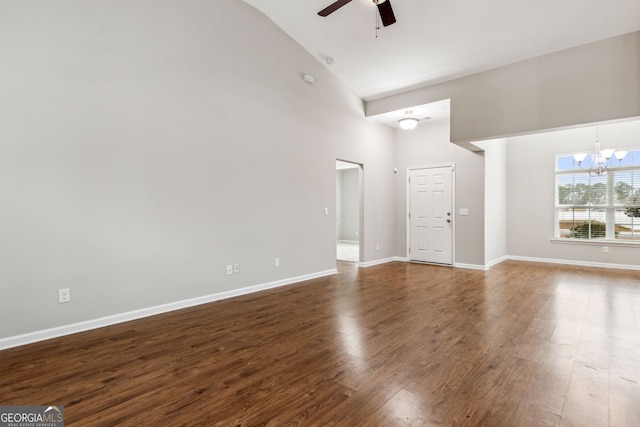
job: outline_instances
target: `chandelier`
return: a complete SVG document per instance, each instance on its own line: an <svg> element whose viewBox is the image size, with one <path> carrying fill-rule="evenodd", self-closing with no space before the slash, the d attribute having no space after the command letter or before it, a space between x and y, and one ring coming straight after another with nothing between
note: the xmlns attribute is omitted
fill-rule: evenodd
<svg viewBox="0 0 640 427"><path fill-rule="evenodd" d="M593 154L583 153L578 153L573 156L578 165L581 170L589 173L589 175L593 177L606 175L610 169L613 169L619 166L621 161L626 155L628 151L617 151L613 149L601 150L599 138L598 127L596 127L596 137L594 145L594 150ZM588 167L583 167L583 162L588 155L590 158L590 163ZM610 159L613 157L617 158L618 164L615 166L610 165Z"/></svg>

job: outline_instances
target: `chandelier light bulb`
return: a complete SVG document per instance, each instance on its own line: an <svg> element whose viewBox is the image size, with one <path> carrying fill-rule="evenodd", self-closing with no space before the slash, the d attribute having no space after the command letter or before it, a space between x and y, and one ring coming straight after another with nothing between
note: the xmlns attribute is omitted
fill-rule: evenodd
<svg viewBox="0 0 640 427"><path fill-rule="evenodd" d="M402 118L398 120L398 124L401 128L405 130L409 130L414 129L417 125L419 120L416 118L412 116L412 111L408 109L405 113L405 117Z"/></svg>
<svg viewBox="0 0 640 427"><path fill-rule="evenodd" d="M594 145L594 150L589 167L583 167L582 163L587 156L587 153L580 153L573 156L580 169L589 173L590 176L602 176L607 174L609 170L615 168L609 165L610 159L615 156L618 162L618 166L627 153L627 151L616 151L612 149L601 150L599 138L598 127L596 127L596 139Z"/></svg>

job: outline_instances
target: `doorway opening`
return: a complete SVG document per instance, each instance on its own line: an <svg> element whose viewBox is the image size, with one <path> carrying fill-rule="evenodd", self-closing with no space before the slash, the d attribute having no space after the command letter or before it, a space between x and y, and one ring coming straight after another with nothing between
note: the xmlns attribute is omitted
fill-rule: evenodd
<svg viewBox="0 0 640 427"><path fill-rule="evenodd" d="M362 195L363 169L361 164L336 159L336 259L340 261L355 262L362 262L362 215L363 199Z"/></svg>

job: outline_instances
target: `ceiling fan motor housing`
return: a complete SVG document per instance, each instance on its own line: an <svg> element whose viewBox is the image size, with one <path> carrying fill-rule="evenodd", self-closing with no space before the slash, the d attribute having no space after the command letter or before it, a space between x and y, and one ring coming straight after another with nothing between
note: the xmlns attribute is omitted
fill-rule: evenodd
<svg viewBox="0 0 640 427"><path fill-rule="evenodd" d="M373 3L376 4L382 22L385 27L390 25L396 22L396 18L391 5L390 0L372 0ZM319 16L325 17L329 15L352 1L353 0L338 0L319 12L318 13Z"/></svg>

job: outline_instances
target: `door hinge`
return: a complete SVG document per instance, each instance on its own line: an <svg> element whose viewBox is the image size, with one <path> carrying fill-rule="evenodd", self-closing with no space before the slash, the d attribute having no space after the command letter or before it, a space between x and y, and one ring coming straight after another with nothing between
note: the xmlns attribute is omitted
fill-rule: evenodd
<svg viewBox="0 0 640 427"><path fill-rule="evenodd" d="M409 211L408 216L410 218L411 218L411 214Z"/></svg>
<svg viewBox="0 0 640 427"><path fill-rule="evenodd" d="M409 246L408 250L409 254L411 253L411 249Z"/></svg>

